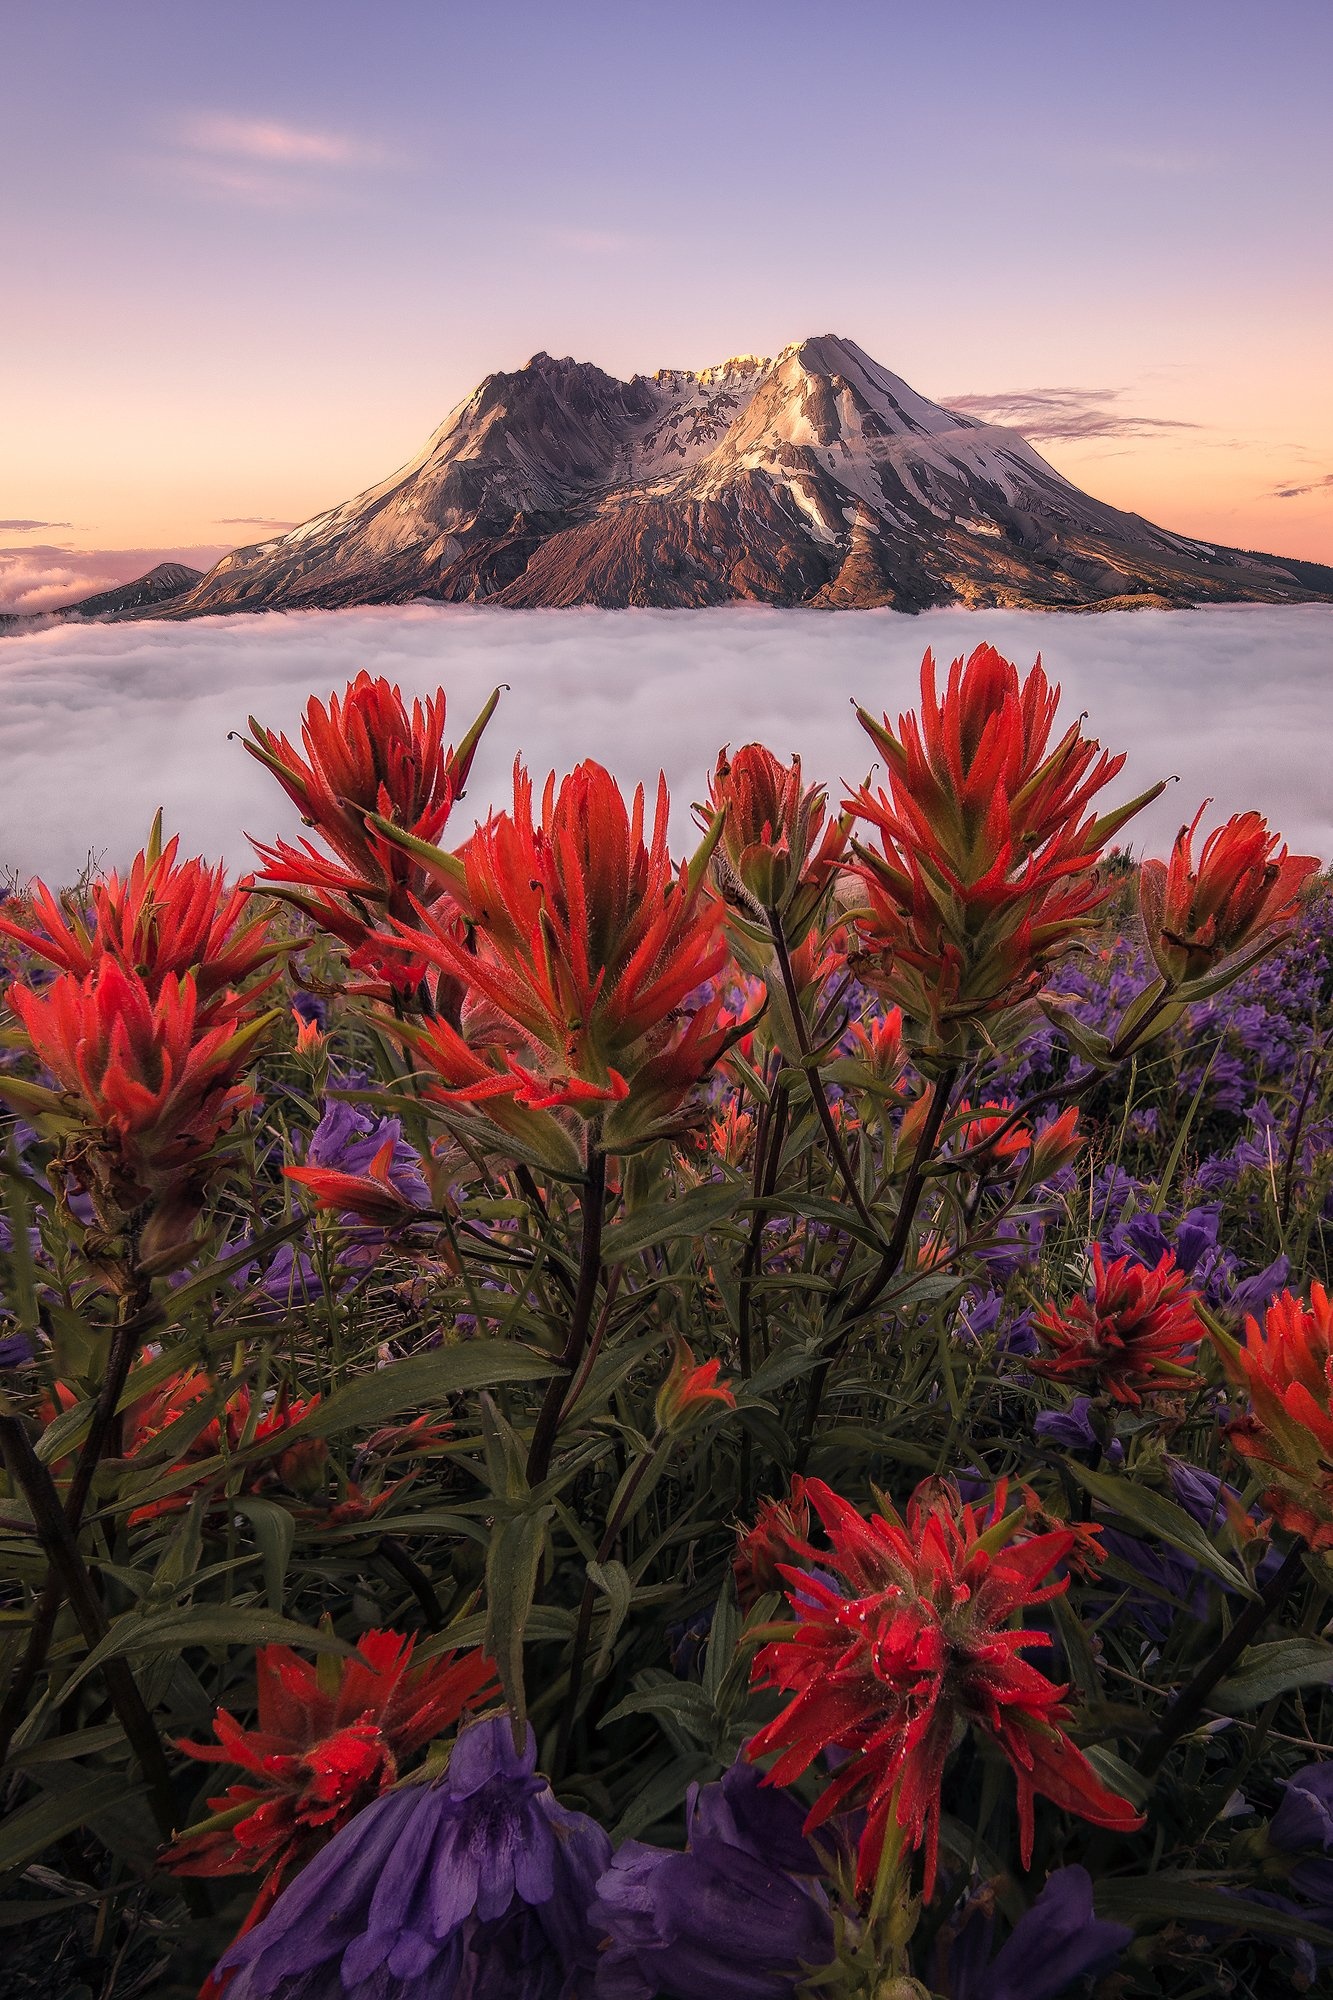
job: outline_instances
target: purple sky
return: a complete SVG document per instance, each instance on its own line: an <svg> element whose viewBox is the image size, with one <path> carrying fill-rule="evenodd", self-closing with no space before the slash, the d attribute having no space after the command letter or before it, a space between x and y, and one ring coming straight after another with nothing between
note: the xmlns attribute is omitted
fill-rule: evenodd
<svg viewBox="0 0 1333 2000"><path fill-rule="evenodd" d="M0 200L0 601L36 606L135 567L123 553L231 547L339 501L399 465L482 375L544 349L595 360L615 372L709 363L826 330L848 334L929 396L982 399L1090 491L1205 538L1333 560L1333 408L1328 353L1333 264L1329 207L1333 8L1300 0L1083 6L763 0L455 5L448 0L235 0L224 9L145 0L49 0L4 9Z"/></svg>

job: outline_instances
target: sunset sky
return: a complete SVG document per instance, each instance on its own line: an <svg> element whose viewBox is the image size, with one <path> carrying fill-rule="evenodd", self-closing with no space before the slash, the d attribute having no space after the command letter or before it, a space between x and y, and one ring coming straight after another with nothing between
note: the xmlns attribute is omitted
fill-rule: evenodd
<svg viewBox="0 0 1333 2000"><path fill-rule="evenodd" d="M1333 13L1325 0L993 4L762 0L513 0L503 8L429 0L235 0L225 10L143 0L10 0L0 10L6 109L0 121L0 602L34 610L146 567L168 550L203 560L340 501L398 466L483 375L547 348L626 374L774 350L810 332L846 333L927 395L1016 423L1062 471L1093 493L1193 536L1333 562L1333 247L1329 208Z"/></svg>

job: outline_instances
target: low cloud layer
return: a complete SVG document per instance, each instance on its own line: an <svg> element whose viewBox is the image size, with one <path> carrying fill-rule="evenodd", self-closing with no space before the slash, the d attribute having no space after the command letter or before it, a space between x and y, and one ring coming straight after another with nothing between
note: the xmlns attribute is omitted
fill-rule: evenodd
<svg viewBox="0 0 1333 2000"><path fill-rule="evenodd" d="M986 421L1013 427L1032 440L1151 436L1168 430L1200 428L1185 420L1158 418L1113 408L1126 392L1122 389L1087 389L1050 387L989 394L965 394L941 398L945 407Z"/></svg>
<svg viewBox="0 0 1333 2000"><path fill-rule="evenodd" d="M0 548L0 613L36 614L65 607L97 592L137 579L162 562L178 562L204 571L229 549L231 544L107 550L75 551L55 545L30 544Z"/></svg>
<svg viewBox="0 0 1333 2000"><path fill-rule="evenodd" d="M69 528L73 525L68 522L50 522L27 519L0 520L0 532L17 532L50 531Z"/></svg>
<svg viewBox="0 0 1333 2000"><path fill-rule="evenodd" d="M338 687L362 667L398 680L408 692L446 687L455 741L495 684L508 683L453 826L461 840L477 815L506 797L516 751L541 775L592 755L629 783L665 769L673 793L675 842L691 839L689 803L701 797L719 746L761 737L783 756L800 751L811 779L859 781L873 757L852 713L851 698L894 715L915 702L920 655L928 644L942 663L987 639L1025 667L1040 650L1072 716L1084 708L1103 743L1131 754L1113 795L1123 799L1170 772L1180 777L1133 827L1134 845L1160 851L1208 795L1219 814L1256 806L1300 849L1333 856L1333 802L1326 761L1327 670L1333 642L1333 607L1239 607L1190 612L1066 616L1020 612L810 613L738 608L699 612L527 612L421 607L49 629L0 641L0 865L66 882L94 849L109 863L123 862L142 839L158 804L190 850L247 864L246 835L300 832L278 787L227 733L244 729L248 713L294 734L306 697Z"/></svg>

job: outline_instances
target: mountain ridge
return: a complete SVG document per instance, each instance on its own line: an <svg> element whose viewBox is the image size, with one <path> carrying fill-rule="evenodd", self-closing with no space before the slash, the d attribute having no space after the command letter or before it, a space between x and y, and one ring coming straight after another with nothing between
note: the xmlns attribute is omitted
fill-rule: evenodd
<svg viewBox="0 0 1333 2000"><path fill-rule="evenodd" d="M226 554L198 584L145 612L164 619L246 610L337 608L424 598L521 608L587 605L680 607L737 602L915 611L947 604L1064 609L1333 600L1333 569L1235 550L1174 533L1087 495L1051 467L1017 431L933 403L847 338L826 333L790 344L774 357L737 356L704 370L665 369L620 380L592 363L537 352L522 369L491 373L439 425L413 459L376 485L281 535Z"/></svg>

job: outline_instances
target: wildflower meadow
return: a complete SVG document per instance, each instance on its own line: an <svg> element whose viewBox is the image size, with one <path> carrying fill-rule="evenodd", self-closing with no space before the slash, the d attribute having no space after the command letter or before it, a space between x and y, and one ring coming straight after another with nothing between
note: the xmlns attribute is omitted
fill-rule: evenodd
<svg viewBox="0 0 1333 2000"><path fill-rule="evenodd" d="M369 674L310 701L298 744L252 719L244 744L301 813L305 837L257 844L256 873L234 883L155 824L127 871L13 890L0 907L6 1002L0 1029L0 1785L0 1987L7 1995L282 2000L1190 2000L1333 1991L1333 954L1333 887L1254 812L1221 818L1192 798L1169 856L1133 859L1137 797L1051 681L984 646L941 672L927 654L916 709L891 719L865 690L866 779L831 791L757 743L723 751L699 784L693 852L671 853L665 783L626 796L601 766L513 776L512 804L474 828L464 791L480 735L511 727L498 694L451 748L445 692L414 704Z"/></svg>

